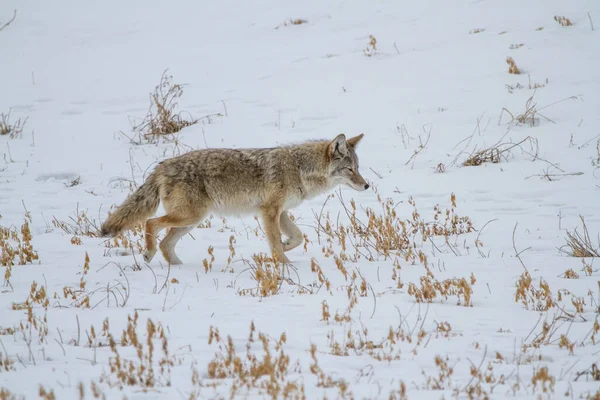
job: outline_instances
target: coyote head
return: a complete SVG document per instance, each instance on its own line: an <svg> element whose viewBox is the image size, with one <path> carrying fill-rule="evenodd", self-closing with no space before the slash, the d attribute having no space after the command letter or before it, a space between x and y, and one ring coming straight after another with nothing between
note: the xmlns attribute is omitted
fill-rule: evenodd
<svg viewBox="0 0 600 400"><path fill-rule="evenodd" d="M364 191L370 187L358 171L359 167L358 158L355 152L356 146L365 134L361 134L347 140L344 134L340 134L330 142L327 149L330 161L330 179L333 185L341 184L345 184L358 191Z"/></svg>

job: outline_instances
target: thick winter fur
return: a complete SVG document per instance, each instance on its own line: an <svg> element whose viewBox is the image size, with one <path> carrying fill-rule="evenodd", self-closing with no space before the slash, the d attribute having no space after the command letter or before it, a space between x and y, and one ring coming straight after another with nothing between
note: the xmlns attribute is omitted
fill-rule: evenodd
<svg viewBox="0 0 600 400"><path fill-rule="evenodd" d="M161 253L170 264L182 263L174 252L175 243L196 226L211 212L223 215L236 215L248 213L257 213L261 215L272 255L281 262L290 263L284 253L303 243L303 234L289 217L287 211L306 200L325 192L340 184L345 184L359 191L367 190L369 186L358 171L358 158L354 150L364 134L348 139L342 134L331 141L311 141L296 145L259 149L212 149L192 151L183 155L161 162L147 179L104 223L101 230L103 236L114 236L140 222L146 221L145 230L146 249L143 258L149 263L156 252L156 236L163 228L169 228L167 234L160 244ZM161 200L167 215L149 219L155 213ZM282 241L281 232L288 238Z"/></svg>

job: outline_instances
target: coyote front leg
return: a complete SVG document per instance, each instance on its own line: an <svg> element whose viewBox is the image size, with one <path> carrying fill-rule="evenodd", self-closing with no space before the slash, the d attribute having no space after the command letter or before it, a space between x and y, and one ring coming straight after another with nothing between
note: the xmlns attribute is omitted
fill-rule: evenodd
<svg viewBox="0 0 600 400"><path fill-rule="evenodd" d="M273 206L262 206L260 209L268 242L271 250L272 256L278 261L288 264L290 263L289 259L285 256L281 240L280 221L281 209Z"/></svg>
<svg viewBox="0 0 600 400"><path fill-rule="evenodd" d="M291 220L287 211L282 211L280 218L280 224L281 230L288 238L282 242L283 250L285 252L289 251L297 247L303 243L304 239L303 234L293 221Z"/></svg>

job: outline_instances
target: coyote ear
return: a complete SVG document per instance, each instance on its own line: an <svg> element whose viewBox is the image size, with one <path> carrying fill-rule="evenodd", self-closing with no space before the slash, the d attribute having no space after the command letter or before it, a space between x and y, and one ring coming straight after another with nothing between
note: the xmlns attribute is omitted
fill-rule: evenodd
<svg viewBox="0 0 600 400"><path fill-rule="evenodd" d="M344 134L340 134L334 139L329 143L328 149L328 153L331 158L335 158L344 157L348 151L346 138Z"/></svg>
<svg viewBox="0 0 600 400"><path fill-rule="evenodd" d="M364 136L364 132L359 135L354 137L347 140L347 143L349 147L355 148L356 146L361 140Z"/></svg>

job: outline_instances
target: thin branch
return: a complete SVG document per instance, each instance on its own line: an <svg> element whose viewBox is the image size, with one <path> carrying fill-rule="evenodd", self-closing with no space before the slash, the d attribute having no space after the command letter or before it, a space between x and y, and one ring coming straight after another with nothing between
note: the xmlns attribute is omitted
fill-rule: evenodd
<svg viewBox="0 0 600 400"><path fill-rule="evenodd" d="M15 20L17 12L16 8L13 13L13 17L6 23L0 27L0 31L1 31L9 25ZM588 14L589 16L589 13Z"/></svg>

